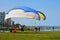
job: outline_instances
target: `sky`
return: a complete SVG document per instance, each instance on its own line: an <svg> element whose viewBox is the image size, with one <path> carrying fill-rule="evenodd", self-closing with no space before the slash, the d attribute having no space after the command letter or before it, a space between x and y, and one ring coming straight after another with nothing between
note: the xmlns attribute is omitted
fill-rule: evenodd
<svg viewBox="0 0 60 40"><path fill-rule="evenodd" d="M18 6L26 6L34 9L42 12L46 15L46 20L38 20L40 21L32 19L28 19L24 18L25 19L19 18L12 18L13 21L15 21L15 23L19 23L23 25L34 26L60 26L60 17L59 19L60 15L60 0L0 0L0 12L3 11L5 11L7 14L9 10Z"/></svg>

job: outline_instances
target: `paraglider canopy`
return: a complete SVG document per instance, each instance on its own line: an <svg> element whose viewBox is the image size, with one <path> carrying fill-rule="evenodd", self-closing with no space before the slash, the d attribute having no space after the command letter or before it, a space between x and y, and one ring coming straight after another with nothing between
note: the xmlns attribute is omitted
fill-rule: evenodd
<svg viewBox="0 0 60 40"><path fill-rule="evenodd" d="M20 7L14 8L8 12L8 13L5 17L5 19L16 17L22 18L26 18L37 19L38 20L39 19L40 21L40 18L45 19L44 17L46 16L44 15L41 13L40 13L34 9L28 7L22 6ZM41 16L42 16L42 17L41 18Z"/></svg>

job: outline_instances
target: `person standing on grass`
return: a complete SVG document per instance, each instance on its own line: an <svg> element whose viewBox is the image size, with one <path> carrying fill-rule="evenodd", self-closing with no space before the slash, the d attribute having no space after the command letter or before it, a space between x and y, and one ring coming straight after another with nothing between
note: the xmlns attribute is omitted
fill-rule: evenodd
<svg viewBox="0 0 60 40"><path fill-rule="evenodd" d="M38 30L40 31L40 26Z"/></svg>
<svg viewBox="0 0 60 40"><path fill-rule="evenodd" d="M21 31L24 31L24 26L26 25L22 25L21 27Z"/></svg>
<svg viewBox="0 0 60 40"><path fill-rule="evenodd" d="M38 29L36 26L35 29L36 33Z"/></svg>
<svg viewBox="0 0 60 40"><path fill-rule="evenodd" d="M52 28L54 31L54 26Z"/></svg>

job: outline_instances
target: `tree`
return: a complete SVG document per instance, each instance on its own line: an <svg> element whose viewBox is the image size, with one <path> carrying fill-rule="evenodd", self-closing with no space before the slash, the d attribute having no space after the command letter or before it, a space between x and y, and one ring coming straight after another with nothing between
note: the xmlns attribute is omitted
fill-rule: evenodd
<svg viewBox="0 0 60 40"><path fill-rule="evenodd" d="M10 27L8 23L6 21L3 26L6 27Z"/></svg>
<svg viewBox="0 0 60 40"><path fill-rule="evenodd" d="M15 28L19 28L21 25L22 24L18 24L18 23L14 25Z"/></svg>

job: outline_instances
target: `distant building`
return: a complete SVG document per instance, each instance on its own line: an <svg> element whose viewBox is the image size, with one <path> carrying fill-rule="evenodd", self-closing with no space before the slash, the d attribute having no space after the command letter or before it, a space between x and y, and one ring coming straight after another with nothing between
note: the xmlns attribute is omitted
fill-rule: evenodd
<svg viewBox="0 0 60 40"><path fill-rule="evenodd" d="M0 12L0 27L2 27L5 22L4 20L5 16L5 12Z"/></svg>
<svg viewBox="0 0 60 40"><path fill-rule="evenodd" d="M9 26L11 26L11 18L9 18L8 21Z"/></svg>
<svg viewBox="0 0 60 40"><path fill-rule="evenodd" d="M7 19L5 21L6 24L7 22L10 27L11 25L11 18Z"/></svg>
<svg viewBox="0 0 60 40"><path fill-rule="evenodd" d="M14 24L14 21L11 21L11 26L15 25Z"/></svg>

